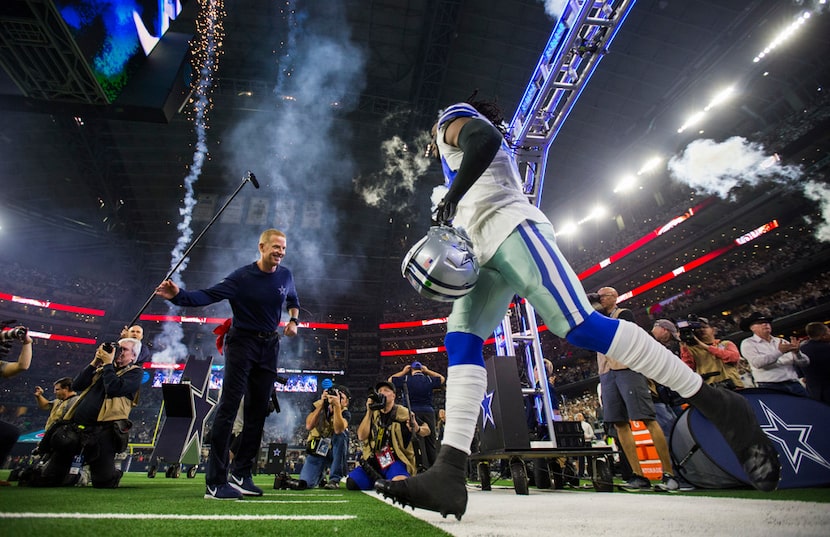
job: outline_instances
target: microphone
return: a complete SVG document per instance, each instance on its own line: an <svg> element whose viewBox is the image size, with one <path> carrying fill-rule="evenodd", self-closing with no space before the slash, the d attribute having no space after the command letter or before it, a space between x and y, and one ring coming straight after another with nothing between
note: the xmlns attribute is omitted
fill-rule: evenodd
<svg viewBox="0 0 830 537"><path fill-rule="evenodd" d="M259 183L254 174L252 171L248 170L246 174L246 179L250 181L256 189L259 189L260 187Z"/></svg>

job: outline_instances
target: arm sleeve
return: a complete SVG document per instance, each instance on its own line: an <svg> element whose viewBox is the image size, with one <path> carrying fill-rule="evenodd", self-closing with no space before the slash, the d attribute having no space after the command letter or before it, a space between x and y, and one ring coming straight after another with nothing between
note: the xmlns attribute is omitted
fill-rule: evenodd
<svg viewBox="0 0 830 537"><path fill-rule="evenodd" d="M775 367L782 354L779 350L766 354L750 339L746 339L741 344L741 353L752 366L758 369L766 369Z"/></svg>
<svg viewBox="0 0 830 537"><path fill-rule="evenodd" d="M478 179L491 163L499 149L503 140L502 134L489 122L479 119L473 119L462 127L458 137L458 146L463 152L463 157L457 173L444 199L456 204Z"/></svg>
<svg viewBox="0 0 830 537"><path fill-rule="evenodd" d="M800 352L792 353L794 365L802 367L810 365L810 360L809 356L804 353L799 351Z"/></svg>
<svg viewBox="0 0 830 537"><path fill-rule="evenodd" d="M736 345L730 341L722 341L717 345L713 346L709 346L708 351L717 358L725 363L733 364L739 362L741 358L741 355Z"/></svg>
<svg viewBox="0 0 830 537"><path fill-rule="evenodd" d="M696 371L696 364L695 360L693 356L686 346L681 346L680 355L681 360L693 370Z"/></svg>
<svg viewBox="0 0 830 537"><path fill-rule="evenodd" d="M72 382L72 386L75 391L79 393L86 389L90 385L96 369L89 365L81 372Z"/></svg>
<svg viewBox="0 0 830 537"><path fill-rule="evenodd" d="M203 306L215 303L225 299L231 299L236 295L237 289L237 281L230 275L217 284L207 289L194 291L187 291L183 289L174 297L169 301L180 306Z"/></svg>
<svg viewBox="0 0 830 537"><path fill-rule="evenodd" d="M288 289L286 296L286 311L287 311L293 308L295 309L299 309L300 305L293 277L293 274L289 276Z"/></svg>
<svg viewBox="0 0 830 537"><path fill-rule="evenodd" d="M140 368L135 368L127 372L120 376L116 375L114 368L110 365L106 365L103 369L101 380L102 380L107 397L118 397L123 396L132 397L139 391L142 372Z"/></svg>

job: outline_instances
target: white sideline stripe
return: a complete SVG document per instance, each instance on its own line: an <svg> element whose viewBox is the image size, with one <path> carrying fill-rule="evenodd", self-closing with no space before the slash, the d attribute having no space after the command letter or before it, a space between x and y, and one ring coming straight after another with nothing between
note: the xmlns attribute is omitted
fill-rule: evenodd
<svg viewBox="0 0 830 537"><path fill-rule="evenodd" d="M251 499L245 501L245 503L268 503L291 504L333 504L348 503L348 500L279 500L249 500Z"/></svg>
<svg viewBox="0 0 830 537"><path fill-rule="evenodd" d="M309 493L308 494L300 493L283 493L285 494L277 493L264 493L263 496L285 497L289 496L316 497L329 497L327 498L336 497L342 497L345 495L342 493L338 494L328 493L313 494Z"/></svg>
<svg viewBox="0 0 830 537"><path fill-rule="evenodd" d="M348 520L358 518L353 515L196 515L174 514L145 514L139 513L133 514L119 513L46 513L23 512L19 513L0 513L0 519L24 519L28 518L43 519L58 519L62 518L75 519L133 519L144 520L148 519L155 520L163 519L174 520L233 520L239 521L274 520Z"/></svg>

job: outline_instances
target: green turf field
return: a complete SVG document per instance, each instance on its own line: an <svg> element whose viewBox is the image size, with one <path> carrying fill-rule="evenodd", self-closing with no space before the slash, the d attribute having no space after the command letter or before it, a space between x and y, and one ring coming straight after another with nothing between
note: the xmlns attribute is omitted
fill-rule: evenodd
<svg viewBox="0 0 830 537"><path fill-rule="evenodd" d="M347 490L333 491L318 489L302 491L273 490L273 476L257 476L254 481L265 490L265 496L237 501L205 500L203 475L192 479L147 478L146 474L129 473L124 476L118 489L54 488L0 487L0 534L9 536L62 534L70 530L75 535L96 536L145 537L182 536L223 536L242 537L262 535L310 536L319 537L331 535L373 536L393 531L398 534L428 537L449 535L442 531L378 500L372 495ZM8 476L8 472L3 471L0 477Z"/></svg>
<svg viewBox="0 0 830 537"><path fill-rule="evenodd" d="M153 537L176 536L222 536L243 537L260 535L315 536L341 535L348 536L372 536L389 533L422 537L447 536L445 532L378 500L376 495L344 490L332 491L320 489L301 491L273 490L273 475L256 476L254 481L265 490L265 496L237 501L204 500L204 480L200 474L194 479L149 478L143 473L125 474L119 489L100 490L89 487L41 489L13 486L0 488L0 535L45 535L68 531L93 536ZM750 490L700 490L681 494L775 500L808 501L830 503L830 488L781 490L769 494ZM591 500L597 493L590 488L589 481L583 481L583 488L570 490ZM492 485L500 487L512 485L508 480L496 480ZM7 477L8 471L2 471L0 479ZM659 493L635 493L640 496Z"/></svg>

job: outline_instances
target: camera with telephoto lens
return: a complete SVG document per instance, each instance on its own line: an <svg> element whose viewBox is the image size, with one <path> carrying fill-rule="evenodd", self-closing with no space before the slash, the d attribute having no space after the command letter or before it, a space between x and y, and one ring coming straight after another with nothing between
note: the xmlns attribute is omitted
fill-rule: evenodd
<svg viewBox="0 0 830 537"><path fill-rule="evenodd" d="M678 329L680 338L682 342L688 345L698 345L698 343L694 331L703 327L706 325L696 314L689 314L685 320L677 320L675 323Z"/></svg>
<svg viewBox="0 0 830 537"><path fill-rule="evenodd" d="M376 391L371 391L368 396L370 403L367 407L371 410L379 410L384 408L386 403L386 396Z"/></svg>
<svg viewBox="0 0 830 537"><path fill-rule="evenodd" d="M339 391L333 387L326 389L326 393L329 395L335 396L339 396Z"/></svg>
<svg viewBox="0 0 830 537"><path fill-rule="evenodd" d="M102 344L102 348L105 352L110 353L111 353L118 347L118 343L116 342L106 342Z"/></svg>
<svg viewBox="0 0 830 537"><path fill-rule="evenodd" d="M275 476L273 488L279 490L304 490L308 488L308 484L305 480L295 479L293 478L285 472L281 472Z"/></svg>
<svg viewBox="0 0 830 537"><path fill-rule="evenodd" d="M9 341L14 340L25 341L27 329L23 327L18 327L7 330L0 331L0 341Z"/></svg>

